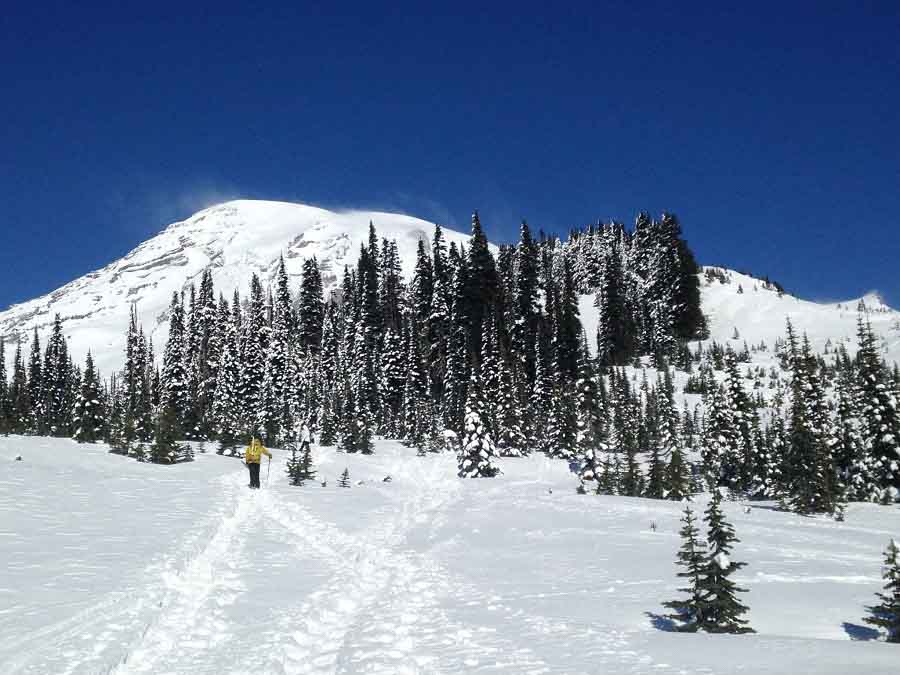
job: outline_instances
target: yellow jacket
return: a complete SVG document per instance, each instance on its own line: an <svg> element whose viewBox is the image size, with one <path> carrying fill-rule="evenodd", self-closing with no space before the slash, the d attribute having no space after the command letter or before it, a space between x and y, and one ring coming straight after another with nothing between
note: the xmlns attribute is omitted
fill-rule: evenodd
<svg viewBox="0 0 900 675"><path fill-rule="evenodd" d="M261 459L261 454L266 454L269 458L273 457L267 449L263 447L260 441L254 438L245 452L245 461L249 464L259 464Z"/></svg>

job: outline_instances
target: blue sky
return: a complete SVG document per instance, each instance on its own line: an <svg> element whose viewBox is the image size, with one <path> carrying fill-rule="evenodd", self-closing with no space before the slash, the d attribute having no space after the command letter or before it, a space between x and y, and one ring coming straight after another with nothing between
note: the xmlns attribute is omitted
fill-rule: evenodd
<svg viewBox="0 0 900 675"><path fill-rule="evenodd" d="M611 217L630 222L639 210L676 212L700 261L767 274L803 297L840 300L877 288L900 307L900 6L896 2L702 3L391 3L222 3L206 5L158 2L113 10L114 3L15 3L0 13L0 267L0 307L38 295L117 258L167 224L213 202L235 197L295 200L324 205L400 210L464 229L476 207L493 241L514 240L520 219L552 231Z"/></svg>

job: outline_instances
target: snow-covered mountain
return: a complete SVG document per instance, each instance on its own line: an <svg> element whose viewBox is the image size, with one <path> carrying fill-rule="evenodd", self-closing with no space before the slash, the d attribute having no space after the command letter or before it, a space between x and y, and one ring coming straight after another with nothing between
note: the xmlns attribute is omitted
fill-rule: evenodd
<svg viewBox="0 0 900 675"><path fill-rule="evenodd" d="M20 336L26 351L32 329L36 326L44 342L57 312L62 318L73 356L80 361L91 348L98 367L107 375L122 366L125 332L131 307L135 305L146 332L153 337L160 353L167 333L167 311L172 294L199 280L205 269L212 268L215 287L229 298L236 287L246 293L252 272L260 275L264 283L274 278L279 256L283 255L296 292L304 259L317 256L327 290L339 284L344 266L356 263L361 245L368 238L368 223L374 223L379 236L396 240L405 275L412 274L418 241L433 237L434 224L406 215L365 211L336 212L306 205L281 202L240 200L213 206L169 226L116 262L82 277L45 296L11 307L0 314L0 334L6 338L8 357ZM445 229L445 240L463 243L468 235Z"/></svg>
<svg viewBox="0 0 900 675"><path fill-rule="evenodd" d="M44 342L55 314L60 313L73 355L80 362L90 347L98 366L107 375L122 366L124 334L131 306L135 306L146 331L153 337L159 354L167 334L167 312L172 292L184 289L192 281L198 282L203 271L212 267L216 290L229 297L236 287L246 292L252 272L260 275L264 282L273 279L279 257L283 255L296 292L304 259L317 256L327 290L338 285L344 266L356 263L361 244L367 240L369 222L374 223L379 236L396 240L405 275L412 274L418 240L432 238L434 224L406 215L364 211L335 212L307 205L279 202L240 200L213 206L168 227L118 261L78 279L49 294L0 312L0 334L6 337L8 359L19 336L26 348L35 325ZM799 333L807 332L815 349L824 351L829 340L834 347L842 339L854 353L858 305L863 301L886 358L900 362L900 313L890 308L875 294L839 303L816 303L780 294L757 279L725 269L712 281L701 276L703 310L710 320L711 338L722 343L733 339L737 330L738 344L766 342L771 349L776 338L784 334L786 317L790 317ZM581 301L582 318L589 337L595 334L596 316L590 295ZM446 241L465 242L469 235L445 229Z"/></svg>

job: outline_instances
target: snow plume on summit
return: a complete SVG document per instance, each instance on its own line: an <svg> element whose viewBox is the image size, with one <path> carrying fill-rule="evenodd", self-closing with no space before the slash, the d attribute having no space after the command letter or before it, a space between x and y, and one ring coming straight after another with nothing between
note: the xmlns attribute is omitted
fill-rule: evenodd
<svg viewBox="0 0 900 675"><path fill-rule="evenodd" d="M82 277L45 296L13 306L0 314L0 335L5 336L8 354L20 338L26 350L31 331L37 327L43 344L56 314L60 314L74 360L80 363L90 348L99 368L106 376L122 366L125 333L131 308L135 306L145 330L161 350L167 334L167 311L172 293L184 290L193 282L198 283L204 271L211 268L217 292L223 292L228 299L236 288L244 293L254 272L265 283L273 278L280 256L284 256L287 271L295 288L299 283L303 260L316 256L321 270L326 293L339 284L345 265L355 264L362 244L367 241L369 222L373 223L380 238L395 239L404 274L411 275L419 239L430 241L435 225L413 217L383 212L357 211L337 212L305 205L281 202L238 200L212 206L168 227L114 263ZM445 229L446 242L464 243L468 235Z"/></svg>

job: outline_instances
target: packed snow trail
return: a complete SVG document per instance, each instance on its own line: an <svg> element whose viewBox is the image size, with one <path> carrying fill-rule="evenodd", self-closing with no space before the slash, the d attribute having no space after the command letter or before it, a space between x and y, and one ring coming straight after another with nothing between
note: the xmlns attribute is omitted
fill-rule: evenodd
<svg viewBox="0 0 900 675"><path fill-rule="evenodd" d="M681 635L659 630L648 613L662 613L661 603L677 596L674 560L681 504L574 494L575 482L564 463L539 456L499 462L505 474L495 479L459 480L452 454L415 458L415 450L380 440L373 456L346 455L315 447L315 465L320 478L299 489L286 484L283 453L276 449L268 489L249 491L246 470L238 461L201 453L193 464L160 468L109 455L99 446L80 446L65 440L0 438L0 460L11 464L0 478L0 556L6 563L0 585L0 673L151 674L440 673L586 673L888 673L896 670L896 647L876 642L860 619L880 584L881 551L889 536L900 531L900 510L868 505L850 504L844 524L756 508L746 515L737 503L724 505L742 541L735 553L749 563L737 581L748 589L749 618L758 636ZM335 479L348 466L353 488L338 488ZM10 462L20 451L25 461Z"/></svg>

